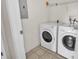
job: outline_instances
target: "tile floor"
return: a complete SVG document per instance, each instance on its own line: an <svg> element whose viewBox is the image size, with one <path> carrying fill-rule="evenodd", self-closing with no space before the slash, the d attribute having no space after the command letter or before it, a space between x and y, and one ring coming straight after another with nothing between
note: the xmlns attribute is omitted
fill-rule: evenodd
<svg viewBox="0 0 79 59"><path fill-rule="evenodd" d="M43 47L39 46L33 49L33 50L26 54L27 59L67 59L63 57L62 57L55 53Z"/></svg>

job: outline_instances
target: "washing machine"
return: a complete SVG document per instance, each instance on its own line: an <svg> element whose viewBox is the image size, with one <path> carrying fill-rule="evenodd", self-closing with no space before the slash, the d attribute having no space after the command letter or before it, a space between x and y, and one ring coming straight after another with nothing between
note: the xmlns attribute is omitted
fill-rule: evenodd
<svg viewBox="0 0 79 59"><path fill-rule="evenodd" d="M64 26L59 26L58 39L58 54L59 54L67 58L68 59L75 59L76 51L77 51L76 46L77 48L78 35L77 37L78 33L77 35L78 31L79 30L72 28L74 27Z"/></svg>
<svg viewBox="0 0 79 59"><path fill-rule="evenodd" d="M55 23L43 23L45 24L41 24L40 27L40 33L41 45L42 46L54 52L56 52L56 38L57 28L57 24Z"/></svg>

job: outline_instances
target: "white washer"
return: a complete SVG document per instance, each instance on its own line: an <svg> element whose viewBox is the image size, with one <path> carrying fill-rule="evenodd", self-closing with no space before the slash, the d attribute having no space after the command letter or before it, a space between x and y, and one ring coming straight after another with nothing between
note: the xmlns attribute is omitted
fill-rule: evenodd
<svg viewBox="0 0 79 59"><path fill-rule="evenodd" d="M49 23L45 23L47 24L41 24L40 27L40 34L41 42L41 46L42 46L52 51L56 52L56 34L57 30L56 32L57 28L57 25L55 24Z"/></svg>
<svg viewBox="0 0 79 59"><path fill-rule="evenodd" d="M78 40L77 36L78 30L73 28L73 27L59 26L59 30L58 34L59 32L58 37L58 53L63 56L67 58L68 59L75 59L76 49L75 48L77 45L77 43L76 43Z"/></svg>

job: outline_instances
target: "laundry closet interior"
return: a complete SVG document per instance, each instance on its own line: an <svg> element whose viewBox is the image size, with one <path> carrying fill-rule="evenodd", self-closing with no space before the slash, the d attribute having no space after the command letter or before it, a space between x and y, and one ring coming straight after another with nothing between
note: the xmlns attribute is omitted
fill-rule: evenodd
<svg viewBox="0 0 79 59"><path fill-rule="evenodd" d="M68 49L65 50L65 48L67 48L67 46L63 48L62 46L59 46L59 48L58 48L58 45L63 45L61 44L62 42L58 40L57 43L55 39L57 39L57 28L54 28L54 27L61 26L62 28L60 30L62 29L64 31L64 29L65 29L66 32L63 32L66 33L66 35L70 35L69 38L72 39L72 32L74 32L72 31L72 32L70 31L71 33L68 34L68 32L66 31L71 30L71 28L69 29L69 27L73 27L73 21L74 21L74 19L77 21L78 19L77 17L79 16L77 14L78 14L78 3L77 0L34 0L33 1L31 0L31 1L27 0L27 7L28 7L28 18L27 19L22 19L22 24L23 24L24 44L25 45L25 51L26 51L27 59L34 58L38 59L39 58L39 56L37 56L37 55L42 55L40 59L46 59L46 58L44 58L44 57L47 57L48 59L54 58L55 59L55 58L58 58L59 59L58 57L51 57L51 56L49 56L50 54L47 55L47 56L44 56L43 54L44 54L45 51L42 51L42 50L38 49L40 46L42 46L42 48L45 48L52 51L55 53L56 52L57 56L60 55L64 57L66 57L70 59L74 58L73 54L74 48L72 47L72 48L70 48L68 47ZM34 50L36 48L37 49L37 52L34 52L34 55L32 55L28 57L28 54L30 54L30 52L32 52L32 50ZM62 23L57 25L57 19L59 21L59 23ZM74 41L76 40L73 33L73 37L75 39ZM49 32L43 32L44 30ZM50 33L51 31L55 33ZM63 33L58 31L58 33ZM77 22L76 22L76 25L75 26L77 26ZM68 37L67 38L65 37L65 39L68 39ZM66 26L70 26L66 28ZM43 41L43 39L47 41ZM54 41L54 42L50 42L50 41ZM67 56L63 56L63 55L67 55ZM58 41L60 44L58 44ZM61 49L61 47L64 49ZM65 53L65 52L68 52L68 53ZM61 59L64 59L64 58L61 58ZM65 24L65 26L63 24ZM52 28L54 28L53 30ZM76 32L76 34L78 33ZM53 35L55 36L53 37ZM64 43L66 43L65 41ZM55 44L53 45L53 43ZM73 44L75 44L74 42ZM56 50L58 50L58 52ZM61 55L60 53L62 53ZM64 52L65 54L63 54ZM36 57L34 57L35 55ZM43 58L42 56L44 56ZM64 35L64 34L61 34ZM62 39L64 36L63 36ZM65 51L62 50L65 50ZM69 50L69 51L66 51ZM54 24L54 23L56 23ZM58 37L58 38L60 38ZM49 42L47 43L47 42ZM37 47L39 47L37 48ZM60 49L58 50L58 49ZM58 52L60 52L58 53ZM37 55L36 54L37 53ZM71 55L69 56L69 55ZM63 27L64 26L64 27ZM65 28L64 28L65 27ZM51 36L52 35L52 36ZM76 37L77 38L77 37ZM42 42L41 41L42 41ZM58 44L58 45L57 44ZM59 51L60 50L60 51ZM32 53L33 54L33 53ZM55 55L56 56L56 55ZM47 57L48 56L48 57ZM49 57L49 58L48 57Z"/></svg>
<svg viewBox="0 0 79 59"><path fill-rule="evenodd" d="M10 0L6 0L8 4L9 8L8 6L9 10L8 8L9 11L8 11L10 15L12 15L11 12L15 14L17 16L13 17L14 20L15 18L17 19L15 20L20 19L20 21L18 22L17 21L14 21L18 23L15 23L18 24L21 21L22 28L20 32L21 35L23 35L23 39L24 51L26 52L24 52L26 56L26 59L78 59L78 52L77 54L78 50L77 51L78 47L78 35L77 37L78 33L78 0L20 0L16 1L16 3L13 2L12 5L16 7L12 9L17 11L19 11L15 13L15 12L10 11L12 7L9 6L11 5L9 5L11 1ZM12 26L16 26L16 25L12 25ZM18 41L18 43L20 42L22 41ZM10 18L11 20L12 18L12 17ZM17 28L19 28L18 25ZM16 43L15 45L17 46ZM17 53L19 54L18 51ZM17 8L16 6L17 4ZM18 47L17 49L19 49ZM21 46L22 48L22 45Z"/></svg>

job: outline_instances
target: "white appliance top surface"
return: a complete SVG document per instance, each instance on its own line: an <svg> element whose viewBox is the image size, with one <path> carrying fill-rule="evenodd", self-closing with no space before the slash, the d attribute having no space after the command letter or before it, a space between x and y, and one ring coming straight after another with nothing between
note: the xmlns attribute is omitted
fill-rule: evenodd
<svg viewBox="0 0 79 59"><path fill-rule="evenodd" d="M75 29L72 25L71 27L70 24L62 23L60 23L62 22L58 23L59 26L64 27L68 27L75 30L78 30L77 25ZM55 22L45 22L39 25L46 25L57 26L57 24L56 20Z"/></svg>

